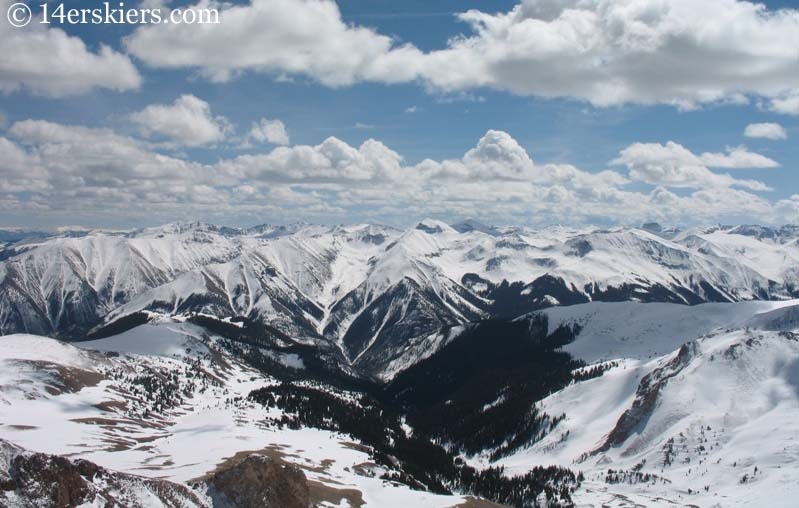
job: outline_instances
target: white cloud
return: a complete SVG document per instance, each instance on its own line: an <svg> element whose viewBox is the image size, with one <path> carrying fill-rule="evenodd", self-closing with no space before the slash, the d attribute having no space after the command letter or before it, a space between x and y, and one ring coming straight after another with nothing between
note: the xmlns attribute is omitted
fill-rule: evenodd
<svg viewBox="0 0 799 508"><path fill-rule="evenodd" d="M703 153L700 157L701 162L708 167L734 169L763 168L776 168L780 166L779 163L763 155L748 151L745 146L727 148L726 153Z"/></svg>
<svg viewBox="0 0 799 508"><path fill-rule="evenodd" d="M221 8L219 24L198 26L173 24L149 25L138 29L124 41L128 51L151 66L167 68L192 67L200 69L203 74L213 81L226 81L240 72L249 70L270 73L278 77L287 74L308 75L329 86L347 85L363 80L403 82L416 77L415 65L422 53L410 45L396 46L391 38L378 34L370 28L349 26L343 22L337 3L327 0L253 0L247 5L218 4L202 0L197 8L212 6Z"/></svg>
<svg viewBox="0 0 799 508"><path fill-rule="evenodd" d="M221 172L243 180L270 182L342 183L380 179L384 181L399 170L401 157L381 143L371 139L366 141L357 149L334 137L330 137L317 146L298 145L289 147L279 147L269 152L255 155L242 155L233 159L221 161L217 164L217 169Z"/></svg>
<svg viewBox="0 0 799 508"><path fill-rule="evenodd" d="M776 213L783 217L783 220L790 221L790 223L795 223L799 221L799 194L795 194L787 199L779 200L774 206Z"/></svg>
<svg viewBox="0 0 799 508"><path fill-rule="evenodd" d="M162 137L181 146L199 146L222 141L232 129L231 125L223 116L212 116L210 105L206 102L192 95L179 96L172 105L158 104L149 105L141 111L131 115L131 119L138 125L145 136L152 137Z"/></svg>
<svg viewBox="0 0 799 508"><path fill-rule="evenodd" d="M200 165L153 152L140 142L129 137L119 135L108 129L96 129L73 125L65 125L39 120L26 120L12 124L8 131L9 137L17 142L14 146L19 153L24 154L30 171L34 171L47 180L57 189L62 185L64 190L76 185L81 186L114 187L123 182L129 183L148 181L155 183L181 180L196 181L211 177L209 172L202 173ZM10 159L20 161L20 155Z"/></svg>
<svg viewBox="0 0 799 508"><path fill-rule="evenodd" d="M745 103L751 95L765 98L776 111L799 113L799 75L796 71L796 49L799 45L799 9L770 10L762 4L733 0L572 0L553 1L523 0L508 12L492 14L474 10L459 15L471 32L442 42L441 49L425 52L411 45L403 45L371 29L343 23L337 4L331 0L253 0L247 5L227 5L220 14L219 26L162 25L141 27L125 40L127 49L150 66L172 68L193 67L212 80L225 81L244 71L265 72L275 76L304 75L334 87L367 80L388 83L421 81L434 91L457 95L483 86L523 95L578 98L603 107L631 102L647 104L666 103L688 110L712 102Z"/></svg>
<svg viewBox="0 0 799 508"><path fill-rule="evenodd" d="M25 89L37 94L55 97L84 93L94 88L103 88L121 91L136 89L141 85L141 77L136 68L128 57L102 44L96 51L91 51L80 38L68 35L61 29L48 27L35 18L25 28L15 28L4 20L0 23L0 91L7 93ZM13 0L0 0L0 9L4 14Z"/></svg>
<svg viewBox="0 0 799 508"><path fill-rule="evenodd" d="M782 140L787 139L787 132L780 124L774 123L753 123L755 124L750 124L745 128L744 135L751 138L763 138L773 140Z"/></svg>
<svg viewBox="0 0 799 508"><path fill-rule="evenodd" d="M742 148L731 149L727 154L715 153L707 153L697 156L680 144L670 141L664 145L657 143L634 143L620 152L619 157L610 162L614 165L625 165L629 170L629 177L633 180L656 185L684 188L708 189L715 187L741 187L757 191L770 190L766 185L758 181L735 179L729 175L714 173L708 167L738 168L743 167L776 167L777 163L758 154L751 153Z"/></svg>
<svg viewBox="0 0 799 508"><path fill-rule="evenodd" d="M784 114L799 115L799 89L795 88L772 99L770 103L770 109L775 112Z"/></svg>
<svg viewBox="0 0 799 508"><path fill-rule="evenodd" d="M639 222L643 217L672 222L693 222L731 217L764 222L781 221L797 206L794 199L772 203L756 193L767 188L763 183L717 174L702 166L701 157L676 144L634 144L619 155L631 169L628 177L614 171L588 172L567 164L538 164L514 138L504 131L488 131L473 148L456 158L404 164L401 155L377 140L368 139L356 148L332 136L317 145L278 146L260 153L243 155L206 164L156 152L152 144L108 130L33 120L12 123L5 137L0 137L0 171L5 177L0 185L4 203L14 203L13 214L37 209L36 216L44 219L49 214L60 222L100 216L123 223L135 220L166 221L184 217L247 217L251 220L292 220L299 216L319 220L375 220L401 222L411 217L431 215L469 215L477 208L485 218L505 222L590 222L598 219L609 222ZM689 188L694 190L674 192L671 188ZM653 188L641 188L641 182L651 183ZM634 190L629 189L631 181L639 182ZM695 167L685 167L686 161L695 163Z"/></svg>
<svg viewBox="0 0 799 508"><path fill-rule="evenodd" d="M271 120L263 117L259 122L253 122L250 131L248 132L246 142L253 141L260 143L269 143L279 145L287 145L291 142L284 124L281 120Z"/></svg>
<svg viewBox="0 0 799 508"><path fill-rule="evenodd" d="M670 103L685 108L716 101L742 101L744 93L770 96L786 90L799 88L799 73L795 72L795 48L799 42L799 10L769 11L762 5L732 0L579 0L549 1L525 0L509 12L492 15L472 10L460 17L475 30L475 35L454 40L448 49L431 55L435 63L427 68L427 79L443 89L489 86L523 94L584 99L601 106L628 102L649 103Z"/></svg>
<svg viewBox="0 0 799 508"><path fill-rule="evenodd" d="M479 141L476 147L468 151L463 158L463 165L470 171L470 176L483 178L528 179L533 178L534 165L532 160L522 146L506 132L493 130L489 130Z"/></svg>

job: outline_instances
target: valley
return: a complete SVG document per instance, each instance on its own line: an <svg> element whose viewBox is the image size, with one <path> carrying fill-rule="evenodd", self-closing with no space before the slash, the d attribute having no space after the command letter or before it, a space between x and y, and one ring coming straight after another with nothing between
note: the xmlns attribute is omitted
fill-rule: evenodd
<svg viewBox="0 0 799 508"><path fill-rule="evenodd" d="M74 238L34 238L7 246L0 292L4 336L0 337L0 435L8 461L46 460L31 453L96 464L130 497L129 506L169 506L178 495L183 506L227 506L217 489L236 467L293 472L300 498L317 507L750 506L755 503L789 507L799 472L794 422L799 414L799 315L794 295L796 238L730 230L676 233L670 240L646 231L549 232L546 246L540 233L463 230L427 221L408 233L372 227L243 231L227 231L205 225L177 226L126 234L92 233ZM11 478L3 502L10 507L25 506L41 491ZM81 491L89 506L102 506L117 495L95 482ZM500 273L474 250L480 245L498 251L513 248ZM757 271L761 258L783 251L784 265ZM734 237L742 237L734 258L721 256ZM534 258L546 250L553 260L545 270ZM583 254L555 254L581 242ZM168 484L138 488L145 478ZM663 261L667 251L683 265ZM142 502L141 488L156 495ZM635 265L618 261L635 256Z"/></svg>

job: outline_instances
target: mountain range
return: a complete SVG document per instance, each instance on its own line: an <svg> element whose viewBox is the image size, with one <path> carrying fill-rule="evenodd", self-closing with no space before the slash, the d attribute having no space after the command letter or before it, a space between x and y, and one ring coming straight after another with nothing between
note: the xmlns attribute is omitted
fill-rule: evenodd
<svg viewBox="0 0 799 508"><path fill-rule="evenodd" d="M799 228L715 227L678 231L649 224L642 228L586 229L551 228L538 231L515 228L495 228L468 221L454 226L428 219L405 231L383 226L367 225L326 227L309 225L261 226L243 230L198 223L180 224L120 233L91 231L25 239L4 245L0 258L0 333L39 333L77 341L142 310L171 315L198 313L221 317L240 317L263 324L298 343L326 343L341 361L371 375L381 375L382 359L399 345L455 325L491 318L510 317L551 306L600 301L623 301L696 303L786 299L799 296Z"/></svg>
<svg viewBox="0 0 799 508"><path fill-rule="evenodd" d="M799 408L799 227L719 226L680 230L647 224L639 228L498 228L470 221L453 225L428 219L406 230L377 225L323 226L302 224L238 229L188 222L132 231L71 230L54 233L15 231L0 236L0 459L0 506L255 506L267 495L281 495L277 505L482 508L552 506L792 506L799 469L794 439Z"/></svg>

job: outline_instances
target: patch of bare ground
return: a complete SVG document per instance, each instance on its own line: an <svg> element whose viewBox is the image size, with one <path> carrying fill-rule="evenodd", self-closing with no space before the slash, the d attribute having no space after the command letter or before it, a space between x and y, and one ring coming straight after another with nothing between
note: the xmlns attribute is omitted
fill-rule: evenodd
<svg viewBox="0 0 799 508"><path fill-rule="evenodd" d="M158 471L175 465L174 461L170 459L166 459L163 463L157 464L150 464L137 467L136 469L139 470Z"/></svg>
<svg viewBox="0 0 799 508"><path fill-rule="evenodd" d="M212 471L192 480L190 484L209 482L219 473L229 469L251 455L260 455L268 457L280 464L293 466L305 471L321 474L326 473L330 465L335 462L331 459L326 459L316 466L288 461L285 459L290 458L300 459L300 456L285 452L282 445L271 445L260 450L240 451L218 464ZM340 505L342 500L346 499L352 508L361 508L364 504L362 492L356 489L348 488L337 488L328 484L333 483L339 483L331 479L325 483L315 480L306 479L309 491L311 506L317 506L324 502ZM347 443L351 448L362 449L363 447L354 443ZM490 506L483 507L478 506L477 508L495 508Z"/></svg>
<svg viewBox="0 0 799 508"><path fill-rule="evenodd" d="M125 411L127 408L127 401L118 401L110 400L108 401L104 401L94 405L94 407L102 411L106 412L110 412Z"/></svg>
<svg viewBox="0 0 799 508"><path fill-rule="evenodd" d="M121 420L108 418L92 417L87 417L83 418L80 418L69 420L76 423L80 423L92 425L97 425L105 427L113 427L124 422Z"/></svg>
<svg viewBox="0 0 799 508"><path fill-rule="evenodd" d="M371 452L370 448L364 445L358 443L346 441L342 441L341 443L344 447L365 453L367 454Z"/></svg>
<svg viewBox="0 0 799 508"><path fill-rule="evenodd" d="M152 420L145 420L138 418L126 418L122 417L118 418L100 417L84 417L69 420L72 422L100 426L108 430L112 430L118 426L129 425L147 429L161 430L169 426L166 422L159 422Z"/></svg>
<svg viewBox="0 0 799 508"><path fill-rule="evenodd" d="M51 373L53 384L48 384L45 388L48 393L54 396L66 393L74 393L79 391L86 387L96 386L100 382L106 379L104 374L94 371L73 367L69 367L47 361L31 360L20 360L20 362L32 365L36 370Z"/></svg>
<svg viewBox="0 0 799 508"><path fill-rule="evenodd" d="M227 506L231 505L240 508L263 508L267 506L286 508L307 508L311 506L309 490L306 476L298 467L271 458L262 454L250 454L241 460L214 474L207 482L208 494L215 504Z"/></svg>
<svg viewBox="0 0 799 508"><path fill-rule="evenodd" d="M360 476L371 477L375 477L375 470L378 466L376 463L369 461L352 466L352 471L356 474Z"/></svg>
<svg viewBox="0 0 799 508"><path fill-rule="evenodd" d="M162 438L164 436L158 435L154 435L152 436L136 437L132 437L133 440L140 444L145 443L149 443L157 440Z"/></svg>
<svg viewBox="0 0 799 508"><path fill-rule="evenodd" d="M361 508L364 504L362 492L356 489L338 489L314 480L307 480L311 502L311 506L317 506L324 502L339 506L342 500L346 499L350 507L355 508Z"/></svg>
<svg viewBox="0 0 799 508"><path fill-rule="evenodd" d="M467 501L458 504L453 506L452 508L509 508L509 507L495 503L482 499L470 497L465 500Z"/></svg>
<svg viewBox="0 0 799 508"><path fill-rule="evenodd" d="M132 449L135 443L131 442L130 440L118 438L112 438L110 439L103 439L105 445L110 445L110 448L106 448L106 451L113 452L117 452L124 451Z"/></svg>
<svg viewBox="0 0 799 508"><path fill-rule="evenodd" d="M246 450L237 452L232 456L223 460L212 470L199 477L191 480L191 483L197 483L209 481L216 473L229 469L233 465L239 462L250 455L264 455L286 464L285 457L293 456L280 451L281 445L271 445L259 450Z"/></svg>

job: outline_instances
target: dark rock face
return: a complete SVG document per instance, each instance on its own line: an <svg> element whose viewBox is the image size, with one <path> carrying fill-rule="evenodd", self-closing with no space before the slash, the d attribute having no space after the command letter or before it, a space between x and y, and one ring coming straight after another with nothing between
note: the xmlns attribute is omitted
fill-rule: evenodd
<svg viewBox="0 0 799 508"><path fill-rule="evenodd" d="M79 467L63 457L52 457L42 454L35 454L30 456L17 456L12 460L10 473L12 477L7 490L14 490L23 493L26 497L45 500L50 507L63 508L75 506L90 501L91 491ZM82 471L91 479L97 471L85 464Z"/></svg>
<svg viewBox="0 0 799 508"><path fill-rule="evenodd" d="M31 453L0 439L0 464L5 464L7 468L0 468L0 507L72 508L88 503L99 504L108 508L148 508L165 507L208 508L206 504L187 487L162 480L149 479L107 470L87 460L71 460L63 457L39 453ZM154 499L158 500L158 505L153 504Z"/></svg>
<svg viewBox="0 0 799 508"><path fill-rule="evenodd" d="M633 433L637 429L643 426L654 410L661 390L668 382L672 378L676 376L695 358L697 346L695 342L690 342L683 345L676 356L664 366L654 370L642 378L636 392L636 397L631 407L626 410L621 416L603 444L591 453L595 454L607 451L612 447L622 445Z"/></svg>
<svg viewBox="0 0 799 508"><path fill-rule="evenodd" d="M225 505L237 508L306 508L310 505L309 488L304 473L297 468L266 456L250 455L231 467L215 474L210 483L215 490L215 498L222 497L219 503L214 499L214 505Z"/></svg>

